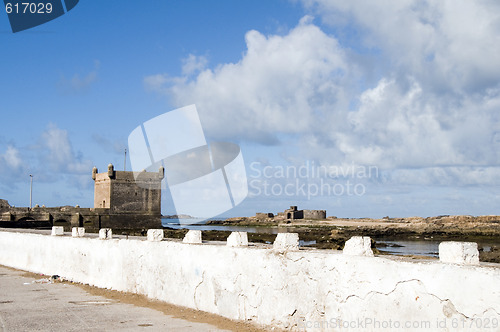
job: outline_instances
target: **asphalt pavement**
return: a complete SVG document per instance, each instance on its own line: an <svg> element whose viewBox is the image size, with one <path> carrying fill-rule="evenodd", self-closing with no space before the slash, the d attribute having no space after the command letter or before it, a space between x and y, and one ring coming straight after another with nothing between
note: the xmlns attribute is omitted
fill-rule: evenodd
<svg viewBox="0 0 500 332"><path fill-rule="evenodd" d="M116 300L90 294L83 289L73 284L52 281L51 278L34 278L26 276L24 272L0 266L0 331L162 331L230 331L220 329L210 324L190 321L174 317L153 309L120 302Z"/></svg>

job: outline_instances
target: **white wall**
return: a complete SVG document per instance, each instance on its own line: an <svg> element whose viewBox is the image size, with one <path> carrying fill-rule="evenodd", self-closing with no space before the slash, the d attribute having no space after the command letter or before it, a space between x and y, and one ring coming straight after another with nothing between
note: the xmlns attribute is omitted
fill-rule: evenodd
<svg viewBox="0 0 500 332"><path fill-rule="evenodd" d="M305 250L280 253L261 246L242 248L227 247L223 244L190 244L174 241L151 242L135 239L100 240L86 237L80 238L0 231L0 264L34 272L52 275L57 274L71 280L100 287L143 294L152 298L241 320L251 320L257 323L298 330L320 331L337 329L337 325L350 326L350 330L410 330L406 324L414 325L415 331L436 330L498 331L500 322L500 265L467 266L441 263L437 261L414 262L378 257L349 256L333 250Z"/></svg>

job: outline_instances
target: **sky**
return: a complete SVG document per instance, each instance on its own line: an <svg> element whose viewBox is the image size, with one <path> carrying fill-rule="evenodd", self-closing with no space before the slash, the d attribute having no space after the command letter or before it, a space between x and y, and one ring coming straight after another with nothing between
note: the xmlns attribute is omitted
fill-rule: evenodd
<svg viewBox="0 0 500 332"><path fill-rule="evenodd" d="M124 166L124 152L130 132L146 121L182 106L196 105L207 140L239 143L245 163L249 190L248 198L223 216L249 216L259 212L279 212L294 204L305 209L326 209L329 216L374 218L468 214L473 215L500 215L500 3L493 0L469 1L388 1L286 0L136 1L107 2L86 0L56 20L13 34L6 14L0 14L0 120L0 196L16 206L29 206L30 173L33 177L33 204L52 206L73 205L93 207L92 166L104 172L110 162L120 171ZM176 213L167 191L161 208L164 214Z"/></svg>

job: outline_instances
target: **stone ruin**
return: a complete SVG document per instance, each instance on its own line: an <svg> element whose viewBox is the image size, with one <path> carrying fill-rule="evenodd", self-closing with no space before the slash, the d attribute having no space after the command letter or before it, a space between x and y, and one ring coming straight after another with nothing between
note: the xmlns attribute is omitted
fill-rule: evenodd
<svg viewBox="0 0 500 332"><path fill-rule="evenodd" d="M268 218L280 219L285 220L321 220L326 219L326 210L298 210L298 206L291 206L283 212L279 212L276 216L272 213L256 213L256 219L261 220Z"/></svg>
<svg viewBox="0 0 500 332"><path fill-rule="evenodd" d="M0 212L8 211L11 207L7 200L1 199L0 200Z"/></svg>

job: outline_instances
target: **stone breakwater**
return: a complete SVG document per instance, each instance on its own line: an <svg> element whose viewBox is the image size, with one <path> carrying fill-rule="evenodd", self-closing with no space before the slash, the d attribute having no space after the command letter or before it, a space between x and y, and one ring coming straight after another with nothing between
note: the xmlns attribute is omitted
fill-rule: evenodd
<svg viewBox="0 0 500 332"><path fill-rule="evenodd" d="M477 247L474 243L447 242L440 247L440 261L418 261L372 256L369 238L357 237L347 241L343 251L329 250L298 250L298 235L291 233L280 233L272 245L249 243L245 233L234 233L227 242L202 242L202 232L192 231L186 235L186 241L163 239L163 230L148 230L147 237L116 237L110 229L102 229L99 234L87 234L81 229L74 230L72 235L55 228L51 235L0 229L0 264L33 272L61 276L66 279L99 287L142 294L154 299L216 314L236 320L251 321L259 325L304 331L353 330L420 330L446 331L450 330L497 331L500 318L500 265L479 263Z"/></svg>

